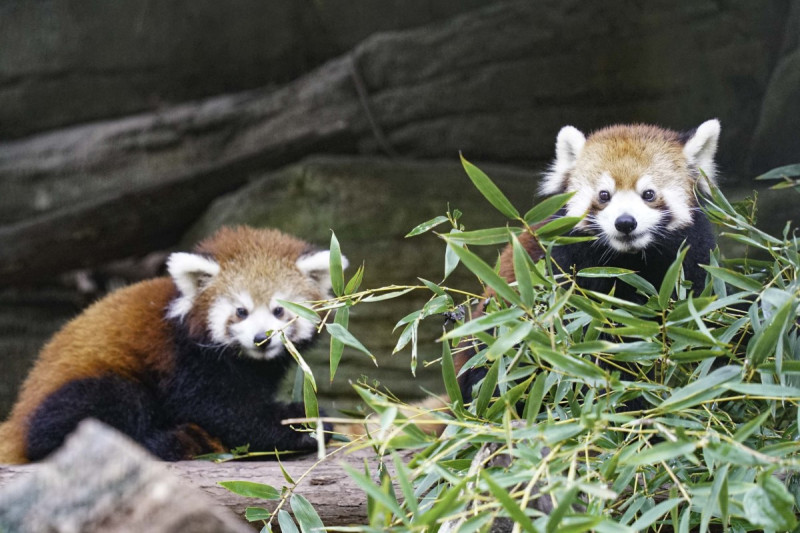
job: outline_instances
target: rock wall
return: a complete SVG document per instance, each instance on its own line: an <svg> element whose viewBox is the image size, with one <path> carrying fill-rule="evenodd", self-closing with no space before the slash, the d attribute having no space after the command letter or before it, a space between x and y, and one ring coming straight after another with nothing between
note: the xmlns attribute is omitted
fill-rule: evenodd
<svg viewBox="0 0 800 533"><path fill-rule="evenodd" d="M286 83L335 55L341 54L375 31L412 27L445 18L485 3L478 0L333 1L291 0L235 0L227 3L210 0L183 0L164 2L149 0L44 0L40 1L4 0L0 10L0 138L12 138L55 127L160 108L170 104L221 93L239 91L265 85Z"/></svg>

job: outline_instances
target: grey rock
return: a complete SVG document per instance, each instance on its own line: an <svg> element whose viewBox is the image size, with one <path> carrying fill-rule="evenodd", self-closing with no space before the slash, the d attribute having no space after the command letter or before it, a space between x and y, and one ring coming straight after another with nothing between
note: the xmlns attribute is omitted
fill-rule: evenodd
<svg viewBox="0 0 800 533"><path fill-rule="evenodd" d="M137 445L119 433L95 421L87 420L48 461L0 488L0 531L31 533L50 532L54 533L133 532L173 533L186 531L243 533L253 531L228 511L214 506L205 495L181 481Z"/></svg>

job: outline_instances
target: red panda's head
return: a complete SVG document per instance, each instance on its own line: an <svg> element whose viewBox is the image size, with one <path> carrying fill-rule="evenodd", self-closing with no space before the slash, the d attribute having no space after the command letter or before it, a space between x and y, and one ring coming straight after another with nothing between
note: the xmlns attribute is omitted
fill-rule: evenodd
<svg viewBox="0 0 800 533"><path fill-rule="evenodd" d="M270 359L284 352L278 333L282 332L293 343L311 340L315 333L315 326L306 319L296 315L281 305L280 300L298 303L327 299L330 289L329 250L315 250L305 242L275 230L238 227L222 229L198 245L193 253L172 253L168 260L168 270L179 292L170 305L167 316L184 322L191 338L206 340L221 347L238 347L244 355L257 359ZM343 257L343 267L348 263Z"/></svg>
<svg viewBox="0 0 800 533"><path fill-rule="evenodd" d="M714 183L715 176L714 160L720 128L718 120L709 120L700 125L695 131L685 136L673 131L645 125L618 125L599 130L587 138L573 126L563 127L557 137L555 161L543 181L539 191L544 194L575 192L566 206L567 216L586 216L577 227L595 234L608 246L619 252L634 252L646 249L662 232L679 230L692 224L692 213L698 206L694 193L695 183L704 193L709 191L708 183L701 176L700 170Z"/></svg>

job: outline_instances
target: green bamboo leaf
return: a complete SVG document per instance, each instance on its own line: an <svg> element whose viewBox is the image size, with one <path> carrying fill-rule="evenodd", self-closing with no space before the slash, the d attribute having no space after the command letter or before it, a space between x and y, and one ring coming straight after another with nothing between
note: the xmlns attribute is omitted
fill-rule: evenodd
<svg viewBox="0 0 800 533"><path fill-rule="evenodd" d="M333 291L336 296L342 296L344 288L344 281L342 257L339 243L333 231L331 231L330 252L330 257L329 261L331 285Z"/></svg>
<svg viewBox="0 0 800 533"><path fill-rule="evenodd" d="M272 515L270 511L264 508L258 507L247 507L245 510L245 517L249 522L260 521L265 521L270 519Z"/></svg>
<svg viewBox="0 0 800 533"><path fill-rule="evenodd" d="M480 387L480 391L476 403L476 415L480 417L483 415L495 390L497 384L500 364L502 359L498 358L494 362L487 373Z"/></svg>
<svg viewBox="0 0 800 533"><path fill-rule="evenodd" d="M296 362L304 375L304 379L309 379L315 392L316 390L316 385L311 368L288 337L287 338L283 332L281 334L281 341L283 342L284 346Z"/></svg>
<svg viewBox="0 0 800 533"><path fill-rule="evenodd" d="M405 238L416 236L426 232L439 225L443 224L449 220L446 216L437 216L414 227L409 233L405 235Z"/></svg>
<svg viewBox="0 0 800 533"><path fill-rule="evenodd" d="M797 520L794 510L794 499L783 484L768 473L762 473L758 479L758 484L746 493L743 499L743 505L745 516L753 525L767 529L781 531L793 530L797 525Z"/></svg>
<svg viewBox="0 0 800 533"><path fill-rule="evenodd" d="M605 381L605 372L592 362L579 358L539 347L531 347L537 355L544 359L553 366L554 370L593 381Z"/></svg>
<svg viewBox="0 0 800 533"><path fill-rule="evenodd" d="M719 279L733 286L743 290L755 292L760 291L763 287L761 282L734 271L723 268L704 265L699 265L704 269L711 274L712 277Z"/></svg>
<svg viewBox="0 0 800 533"><path fill-rule="evenodd" d="M278 299L277 302L282 306L289 310L293 313L315 324L319 324L320 319L317 313L313 310L302 305L292 302Z"/></svg>
<svg viewBox="0 0 800 533"><path fill-rule="evenodd" d="M483 195L496 209L509 218L516 219L520 218L519 213L517 210L500 190L484 172L468 161L461 155L461 162L467 174L475 186Z"/></svg>
<svg viewBox="0 0 800 533"><path fill-rule="evenodd" d="M547 377L546 373L543 372L538 374L529 393L523 412L523 416L529 424L533 423L540 411L545 391L545 385Z"/></svg>
<svg viewBox="0 0 800 533"><path fill-rule="evenodd" d="M789 298L764 324L762 328L753 337L748 343L746 352L746 356L753 366L759 366L769 355L776 355L776 348L780 339L785 333L787 329L793 322L795 318L794 313L794 309L798 302L793 298Z"/></svg>
<svg viewBox="0 0 800 533"><path fill-rule="evenodd" d="M591 267L587 268L583 268L576 274L580 277L595 278L620 277L631 274L635 274L635 271L628 269L616 267Z"/></svg>
<svg viewBox="0 0 800 533"><path fill-rule="evenodd" d="M516 305L522 305L522 302L517 292L512 289L505 280L496 273L492 268L476 255L464 248L457 246L453 246L452 249L464 265L486 284L494 290L498 296ZM446 241L450 237L445 237Z"/></svg>
<svg viewBox="0 0 800 533"><path fill-rule="evenodd" d="M533 305L534 295L530 270L530 257L521 244L517 236L512 234L511 238L513 255L513 267L521 300L525 307L529 308Z"/></svg>
<svg viewBox="0 0 800 533"><path fill-rule="evenodd" d="M529 533L537 533L537 530L531 520L508 493L507 491L494 481L487 470L480 470L480 476L487 485L491 493L498 501L509 515L515 524L519 525L523 530ZM550 531L548 525L548 532Z"/></svg>
<svg viewBox="0 0 800 533"><path fill-rule="evenodd" d="M343 353L344 343L338 338L332 336L330 342L330 350L329 354L330 368L330 380L332 383ZM336 310L334 317L334 323L337 324L346 330L349 323L349 308L345 307Z"/></svg>
<svg viewBox="0 0 800 533"><path fill-rule="evenodd" d="M753 419L740 426L733 435L733 439L741 444L753 433L762 426L762 425L771 414L771 412L767 410L762 413Z"/></svg>
<svg viewBox="0 0 800 533"><path fill-rule="evenodd" d="M282 533L300 533L300 532L288 512L282 509L278 514L278 522Z"/></svg>
<svg viewBox="0 0 800 533"><path fill-rule="evenodd" d="M407 517L398 504L397 500L386 493L381 486L375 484L370 477L360 472L349 465L343 463L342 468L352 477L358 486L363 490L372 498L388 509L394 516L398 518L410 529L411 525Z"/></svg>
<svg viewBox="0 0 800 533"><path fill-rule="evenodd" d="M533 328L533 323L526 321L522 321L514 326L511 330L504 333L495 339L495 340L489 347L486 353L487 360L491 361L505 353L507 350L511 349L526 338Z"/></svg>
<svg viewBox="0 0 800 533"><path fill-rule="evenodd" d="M521 233L521 228L499 227L501 228L494 228L471 231L465 231L456 233L452 233L448 236L450 241L461 244L474 245L490 245L494 244L507 243L509 239L509 235L515 235Z"/></svg>
<svg viewBox="0 0 800 533"><path fill-rule="evenodd" d="M299 523L302 533L325 532L325 527L321 519L309 501L305 497L295 492L290 499L290 505L296 520Z"/></svg>
<svg viewBox="0 0 800 533"><path fill-rule="evenodd" d="M347 284L344 290L344 294L348 295L352 294L357 291L361 284L363 279L364 269L364 264L362 263L359 267L354 275Z"/></svg>
<svg viewBox="0 0 800 533"><path fill-rule="evenodd" d="M441 340L446 340L460 338L514 321L525 314L524 310L513 307L507 309L487 314L466 323L452 330L443 336Z"/></svg>
<svg viewBox="0 0 800 533"><path fill-rule="evenodd" d="M291 485L295 485L296 483L292 476L290 475L283 465L283 463L280 459L280 456L276 456L276 458L283 476L286 481Z"/></svg>
<svg viewBox="0 0 800 533"><path fill-rule="evenodd" d="M732 383L724 385L727 389L750 396L759 397L767 397L781 399L800 400L800 388L785 385L781 385L758 383Z"/></svg>
<svg viewBox="0 0 800 533"><path fill-rule="evenodd" d="M546 525L546 533L555 533L558 531L563 531L564 527L560 527L563 519L567 512L571 511L571 507L578 493L578 486L571 486L559 499L558 505L549 515Z"/></svg>
<svg viewBox="0 0 800 533"><path fill-rule="evenodd" d="M442 374L446 391L451 401L463 405L463 399L457 379L452 355L449 343L445 340L442 344Z"/></svg>
<svg viewBox="0 0 800 533"><path fill-rule="evenodd" d="M755 178L757 180L774 180L783 179L800 176L800 164L792 164L790 165L782 166L771 170Z"/></svg>
<svg viewBox="0 0 800 533"><path fill-rule="evenodd" d="M688 247L684 246L666 272L662 281L658 294L658 301L660 309L666 309L672 294L675 289L676 282L681 271L682 264L688 251Z"/></svg>
<svg viewBox="0 0 800 533"><path fill-rule="evenodd" d="M265 484L247 481L220 481L219 485L238 495L250 498L256 498L270 500L280 499L281 495L279 491L273 487Z"/></svg>
<svg viewBox="0 0 800 533"><path fill-rule="evenodd" d="M317 399L315 391L315 385L307 375L304 376L303 392L304 406L305 414L307 418L319 418L319 411Z"/></svg>
<svg viewBox="0 0 800 533"><path fill-rule="evenodd" d="M548 197L529 210L523 217L527 224L532 225L543 221L556 213L560 209L574 196L575 192L567 192Z"/></svg>
<svg viewBox="0 0 800 533"><path fill-rule="evenodd" d="M579 217L563 216L555 219L536 229L535 232L536 236L541 240L551 240L555 237L560 236L572 230L584 217Z"/></svg>
<svg viewBox="0 0 800 533"><path fill-rule="evenodd" d="M723 491L723 485L725 485L725 492L727 492L727 478L730 465L724 464L714 472L714 480L712 484L711 491L707 505L703 506L701 513L701 520L699 533L707 533L715 503L727 506L728 501L722 502L720 498Z"/></svg>
<svg viewBox="0 0 800 533"><path fill-rule="evenodd" d="M659 412L676 412L720 396L726 389L719 386L723 384L738 378L740 378L742 369L737 366L730 365L718 369L710 373L703 378L696 381L682 388L675 389L672 395L659 405L655 410Z"/></svg>
<svg viewBox="0 0 800 533"><path fill-rule="evenodd" d="M331 324L326 324L326 329L332 337L340 340L345 345L356 349L368 355L377 366L377 363L375 358L367 348L347 330L340 324L333 323Z"/></svg>
<svg viewBox="0 0 800 533"><path fill-rule="evenodd" d="M628 466L651 465L689 454L693 452L697 448L698 444L694 442L662 442L650 448L639 452L638 454L632 455L620 460L620 464Z"/></svg>
<svg viewBox="0 0 800 533"><path fill-rule="evenodd" d="M396 298L404 295L415 289L412 288L402 289L404 290L392 291L379 294L373 294L369 295L362 299L362 302L375 302L387 300Z"/></svg>
<svg viewBox="0 0 800 533"><path fill-rule="evenodd" d="M661 517L667 514L683 500L680 498L672 498L656 505L641 515L630 527L636 531L644 531Z"/></svg>
<svg viewBox="0 0 800 533"><path fill-rule="evenodd" d="M418 500L408 476L407 467L396 452L392 452L392 457L395 468L395 475L399 485L403 494L404 503L409 509L411 513L415 516L419 514Z"/></svg>

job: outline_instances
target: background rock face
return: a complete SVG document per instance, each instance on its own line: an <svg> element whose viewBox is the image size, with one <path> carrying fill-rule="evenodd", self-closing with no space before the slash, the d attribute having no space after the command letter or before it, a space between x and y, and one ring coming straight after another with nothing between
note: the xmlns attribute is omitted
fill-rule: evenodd
<svg viewBox="0 0 800 533"><path fill-rule="evenodd" d="M211 0L184 0L164 2L145 0L102 1L46 0L39 2L7 0L0 7L0 119L0 138L16 137L49 128L154 109L171 103L289 81L325 60L342 53L373 32L415 26L479 6L482 2L475 0L415 0L386 2L358 1L236 0L225 4Z"/></svg>
<svg viewBox="0 0 800 533"><path fill-rule="evenodd" d="M234 3L72 0L6 1L0 7L0 230L0 306L0 365L17 372L0 383L0 417L37 349L52 331L112 283L103 283L87 297L62 287L59 276L74 268L88 268L89 277L104 277L107 262L191 244L225 222L272 225L324 246L333 228L354 266L366 260L365 287L440 277L442 247L432 235L407 241L401 237L413 226L445 211L447 203L464 211L468 228L482 227L492 212L456 164L459 151L472 161L515 165L526 170L489 172L521 210L531 206L536 177L552 156L555 135L568 122L585 131L618 122L646 122L687 130L714 116L723 123L719 154L723 189L750 189L753 174L800 160L800 36L800 0L605 1L551 0L508 2L477 0L238 0ZM394 341L390 329L405 312L401 307L377 306L356 330L377 353L390 354ZM409 375L407 357L386 358L386 379L405 384ZM797 212L784 202L779 209L762 208L764 223L774 230ZM355 366L339 371L354 378L373 370ZM337 381L328 398L346 394L346 380ZM419 383L438 387L439 376L433 374ZM320 347L312 358L324 367L325 350ZM399 158L393 163L377 159L381 154Z"/></svg>

